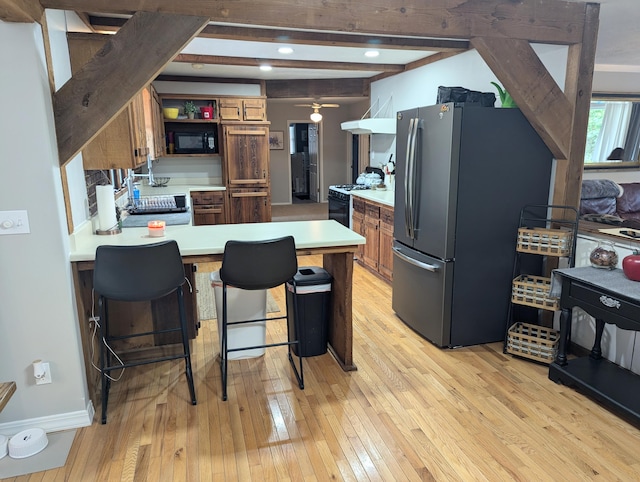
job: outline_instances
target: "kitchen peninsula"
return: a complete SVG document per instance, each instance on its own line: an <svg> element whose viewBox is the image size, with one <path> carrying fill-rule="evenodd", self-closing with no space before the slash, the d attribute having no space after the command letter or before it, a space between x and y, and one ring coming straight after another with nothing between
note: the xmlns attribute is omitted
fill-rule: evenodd
<svg viewBox="0 0 640 482"><path fill-rule="evenodd" d="M172 225L166 227L165 237L149 237L146 227L125 228L120 235L100 236L93 234L88 226L70 236L71 250L70 254L76 291L79 319L83 321L81 329L88 385L92 399L96 403L96 372L90 372L91 362L90 355L91 334L87 324L92 312L91 288L93 265L96 250L99 245L141 245L171 239L178 243L185 265L221 260L226 242L233 239L248 240L273 239L291 234L295 239L298 255L308 255L323 254L323 266L333 277L331 318L329 329L329 349L345 372L356 369L352 357L352 290L353 256L359 245L365 242L364 238L333 220L212 225L208 226Z"/></svg>

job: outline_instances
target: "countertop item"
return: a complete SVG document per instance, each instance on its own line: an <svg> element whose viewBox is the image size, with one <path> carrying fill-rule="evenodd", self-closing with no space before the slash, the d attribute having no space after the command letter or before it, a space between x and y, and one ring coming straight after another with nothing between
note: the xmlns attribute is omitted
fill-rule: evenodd
<svg viewBox="0 0 640 482"><path fill-rule="evenodd" d="M272 239L287 235L294 236L297 249L358 245L365 243L365 238L334 220L317 220L311 221L277 222L194 226L190 225L167 225L164 239L174 239L179 244L181 255L186 256L214 254L223 254L225 242L232 239L250 240ZM146 226L124 229L120 234L109 236L100 236L92 234L90 225L82 228L70 236L70 262L94 261L96 249L100 245L139 245L157 242L158 238L150 237Z"/></svg>

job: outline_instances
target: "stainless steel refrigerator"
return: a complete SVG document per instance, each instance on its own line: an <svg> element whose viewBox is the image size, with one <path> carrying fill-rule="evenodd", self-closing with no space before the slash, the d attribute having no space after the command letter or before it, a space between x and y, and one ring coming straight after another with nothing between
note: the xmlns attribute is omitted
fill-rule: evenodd
<svg viewBox="0 0 640 482"><path fill-rule="evenodd" d="M549 204L549 190L553 156L520 110L458 105L449 103L398 112L397 119L393 286L392 306L399 318L422 336L441 347L452 347L494 342L503 339L506 327L520 208L527 204Z"/></svg>

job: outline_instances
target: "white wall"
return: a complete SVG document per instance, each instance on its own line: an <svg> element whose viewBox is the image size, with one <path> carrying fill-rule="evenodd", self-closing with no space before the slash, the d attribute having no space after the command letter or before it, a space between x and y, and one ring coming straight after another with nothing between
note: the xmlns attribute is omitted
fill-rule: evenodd
<svg viewBox="0 0 640 482"><path fill-rule="evenodd" d="M0 381L15 380L18 390L0 415L0 433L12 434L29 426L38 426L49 430L82 426L91 423L92 409L87 392L69 258L68 239L51 99L40 26L36 24L8 23L0 21L0 65L4 66L0 80L0 101L5 113L0 121L0 210L27 210L31 234L0 236L0 294ZM51 363L53 384L36 386L32 373L31 362L39 358ZM54 49L67 49L64 37L55 32L51 35ZM53 30L57 29L57 22L52 21Z"/></svg>
<svg viewBox="0 0 640 482"><path fill-rule="evenodd" d="M393 112L423 106L436 104L438 86L460 86L473 90L496 93L497 100L496 106L501 105L495 87L489 83L493 81L500 83L496 77L475 50L471 50L464 53L397 75L372 83L371 88L371 98L374 103L377 98L383 104L390 95ZM534 45L535 50L558 85L564 88L567 54L567 47L544 45ZM389 155L395 151L395 142L387 142L385 146L372 143L372 149L380 149L373 152L373 158L370 164L377 167L380 163L386 163Z"/></svg>
<svg viewBox="0 0 640 482"><path fill-rule="evenodd" d="M351 157L350 152L351 135L347 132L341 130L340 124L345 121L351 120L364 114L361 103L354 104L343 104L338 108L325 108L321 111L323 118L320 124L320 148L321 166L319 171L320 179L320 201L326 201L329 185L346 183L350 182ZM272 204L288 204L292 202L288 126L292 122L311 122L308 117L312 110L293 106L300 101L288 100L267 100L267 117L271 124L270 131L284 131L285 150L270 150L271 174Z"/></svg>

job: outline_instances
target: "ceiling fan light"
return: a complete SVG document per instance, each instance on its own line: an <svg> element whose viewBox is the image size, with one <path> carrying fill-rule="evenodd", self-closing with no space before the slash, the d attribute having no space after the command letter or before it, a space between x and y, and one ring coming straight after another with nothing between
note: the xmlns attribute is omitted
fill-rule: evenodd
<svg viewBox="0 0 640 482"><path fill-rule="evenodd" d="M315 123L317 123L321 121L323 117L319 112L315 111L310 115L310 119Z"/></svg>

